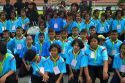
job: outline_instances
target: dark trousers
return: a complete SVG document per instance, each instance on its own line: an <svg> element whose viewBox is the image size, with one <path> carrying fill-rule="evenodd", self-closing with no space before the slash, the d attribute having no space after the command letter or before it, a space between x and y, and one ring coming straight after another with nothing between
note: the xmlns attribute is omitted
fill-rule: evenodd
<svg viewBox="0 0 125 83"><path fill-rule="evenodd" d="M114 73L116 74L114 74L112 79L110 83L120 83L120 79L116 72ZM124 74L122 73L119 74L123 77L125 77L125 72Z"/></svg>
<svg viewBox="0 0 125 83"><path fill-rule="evenodd" d="M16 73L13 74L7 77L5 83L18 83L18 79L16 75Z"/></svg>
<svg viewBox="0 0 125 83"><path fill-rule="evenodd" d="M21 66L22 62L22 60L19 56L19 54L14 54L16 62L16 67L18 70Z"/></svg>
<svg viewBox="0 0 125 83"><path fill-rule="evenodd" d="M89 72L89 74L92 80L92 83L95 83L96 78L99 78L100 79L100 83L108 83L108 78L107 80L103 80L103 66L88 66Z"/></svg>
<svg viewBox="0 0 125 83"><path fill-rule="evenodd" d="M59 78L60 74L56 75L52 73L47 74L49 75L49 78L48 83L56 83L57 79ZM60 82L60 83L64 83L63 78L62 78Z"/></svg>
<svg viewBox="0 0 125 83"><path fill-rule="evenodd" d="M73 70L74 79L69 80L68 83L80 83L78 81L79 73L80 75L80 70ZM85 75L83 75L83 83L87 83L85 81Z"/></svg>
<svg viewBox="0 0 125 83"><path fill-rule="evenodd" d="M27 70L24 64L25 63L22 63L20 69L19 67L19 71L18 76L20 77L24 77L30 75L31 75L33 70L32 71L32 66L29 71Z"/></svg>
<svg viewBox="0 0 125 83"><path fill-rule="evenodd" d="M31 78L31 83L44 83L42 80L44 79L41 77L37 77L39 76L32 75ZM51 79L52 79L52 78L51 77Z"/></svg>
<svg viewBox="0 0 125 83"><path fill-rule="evenodd" d="M108 71L110 72L114 72L114 70L112 66L113 66L113 63L114 57L109 55L109 56L112 60L111 64L108 65Z"/></svg>

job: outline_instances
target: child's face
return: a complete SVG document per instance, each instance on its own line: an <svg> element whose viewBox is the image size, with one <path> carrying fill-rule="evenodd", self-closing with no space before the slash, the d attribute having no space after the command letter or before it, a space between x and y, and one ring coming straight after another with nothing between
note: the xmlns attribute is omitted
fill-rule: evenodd
<svg viewBox="0 0 125 83"><path fill-rule="evenodd" d="M117 15L117 17L121 17L121 12L118 12Z"/></svg>
<svg viewBox="0 0 125 83"><path fill-rule="evenodd" d="M17 29L16 32L17 37L18 36L22 35L23 32L22 29Z"/></svg>
<svg viewBox="0 0 125 83"><path fill-rule="evenodd" d="M84 17L87 13L87 11L82 11L82 16Z"/></svg>
<svg viewBox="0 0 125 83"><path fill-rule="evenodd" d="M105 21L103 20L105 20L105 16L101 16L101 20Z"/></svg>
<svg viewBox="0 0 125 83"><path fill-rule="evenodd" d="M57 40L61 40L61 35L60 34L56 34L56 38Z"/></svg>
<svg viewBox="0 0 125 83"><path fill-rule="evenodd" d="M121 48L121 52L124 53L125 53L125 45L122 45ZM124 56L125 58L125 55Z"/></svg>
<svg viewBox="0 0 125 83"><path fill-rule="evenodd" d="M8 38L9 36L8 32L3 32L3 38Z"/></svg>
<svg viewBox="0 0 125 83"><path fill-rule="evenodd" d="M95 28L91 29L90 30L90 35L92 35L96 33L96 32Z"/></svg>
<svg viewBox="0 0 125 83"><path fill-rule="evenodd" d="M118 37L118 33L113 32L111 32L110 36L111 34L110 38L113 40L116 40Z"/></svg>
<svg viewBox="0 0 125 83"><path fill-rule="evenodd" d="M32 37L30 36L28 36L26 40L27 44L32 44L33 42Z"/></svg>
<svg viewBox="0 0 125 83"><path fill-rule="evenodd" d="M55 32L50 32L49 35L50 38L55 38Z"/></svg>
<svg viewBox="0 0 125 83"><path fill-rule="evenodd" d="M43 41L44 40L44 36L40 36L39 39L39 41Z"/></svg>
<svg viewBox="0 0 125 83"><path fill-rule="evenodd" d="M15 18L15 14L13 13L11 13L11 19L14 19Z"/></svg>
<svg viewBox="0 0 125 83"><path fill-rule="evenodd" d="M57 56L58 54L58 49L55 47L53 47L50 51L51 55L53 56Z"/></svg>
<svg viewBox="0 0 125 83"><path fill-rule="evenodd" d="M87 33L82 33L84 32L80 33L80 37L82 38L86 38L87 37Z"/></svg>
<svg viewBox="0 0 125 83"><path fill-rule="evenodd" d="M80 50L80 48L78 44L78 42L76 42L73 46L74 50L78 50L76 51Z"/></svg>
<svg viewBox="0 0 125 83"><path fill-rule="evenodd" d="M26 16L26 15L25 11L21 11L21 16Z"/></svg>
<svg viewBox="0 0 125 83"><path fill-rule="evenodd" d="M106 13L107 16L110 16L111 15L110 11L107 10Z"/></svg>
<svg viewBox="0 0 125 83"><path fill-rule="evenodd" d="M90 20L90 17L87 13L85 16L85 20L88 20L86 21Z"/></svg>
<svg viewBox="0 0 125 83"><path fill-rule="evenodd" d="M95 17L99 17L99 11L95 13Z"/></svg>
<svg viewBox="0 0 125 83"><path fill-rule="evenodd" d="M71 8L72 11L77 11L77 8L74 4Z"/></svg>
<svg viewBox="0 0 125 83"><path fill-rule="evenodd" d="M92 48L96 48L98 45L98 40L96 38L92 38L90 42L91 49Z"/></svg>
<svg viewBox="0 0 125 83"><path fill-rule="evenodd" d="M6 19L6 15L5 14L1 14L1 20L5 20Z"/></svg>
<svg viewBox="0 0 125 83"><path fill-rule="evenodd" d="M67 32L63 31L61 34L61 37L63 37L67 38L68 35Z"/></svg>
<svg viewBox="0 0 125 83"><path fill-rule="evenodd" d="M44 23L40 23L40 27L39 27L41 31L44 31L45 30Z"/></svg>
<svg viewBox="0 0 125 83"><path fill-rule="evenodd" d="M78 28L73 28L72 31L72 35L77 36L78 34Z"/></svg>
<svg viewBox="0 0 125 83"><path fill-rule="evenodd" d="M77 15L76 13L76 19L77 21L81 20L81 17L79 12Z"/></svg>

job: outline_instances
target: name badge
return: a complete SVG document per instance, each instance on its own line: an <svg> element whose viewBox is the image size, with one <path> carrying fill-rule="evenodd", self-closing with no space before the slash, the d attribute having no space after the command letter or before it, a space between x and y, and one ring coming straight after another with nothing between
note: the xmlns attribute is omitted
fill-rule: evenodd
<svg viewBox="0 0 125 83"><path fill-rule="evenodd" d="M60 70L59 70L58 66L56 66L53 68L54 72L55 75L60 74Z"/></svg>
<svg viewBox="0 0 125 83"><path fill-rule="evenodd" d="M16 30L15 25L13 25L12 28L12 30Z"/></svg>
<svg viewBox="0 0 125 83"><path fill-rule="evenodd" d="M95 53L93 51L90 56L91 58L95 58Z"/></svg>
<svg viewBox="0 0 125 83"><path fill-rule="evenodd" d="M22 45L21 44L17 44L17 48L18 50L22 49Z"/></svg>
<svg viewBox="0 0 125 83"><path fill-rule="evenodd" d="M71 63L72 66L75 67L77 63L77 60L73 59Z"/></svg>
<svg viewBox="0 0 125 83"><path fill-rule="evenodd" d="M102 27L101 26L100 31L104 31L104 27Z"/></svg>
<svg viewBox="0 0 125 83"><path fill-rule="evenodd" d="M41 67L40 70L40 72L44 74L45 73L44 68L45 67Z"/></svg>
<svg viewBox="0 0 125 83"><path fill-rule="evenodd" d="M58 28L58 24L56 22L54 25L54 28Z"/></svg>
<svg viewBox="0 0 125 83"><path fill-rule="evenodd" d="M25 24L22 24L22 28L24 29L25 28Z"/></svg>
<svg viewBox="0 0 125 83"><path fill-rule="evenodd" d="M117 25L117 29L121 29L121 25Z"/></svg>
<svg viewBox="0 0 125 83"><path fill-rule="evenodd" d="M112 55L115 55L116 54L116 50L112 50Z"/></svg>
<svg viewBox="0 0 125 83"><path fill-rule="evenodd" d="M121 68L121 72L125 73L125 65L122 65Z"/></svg>
<svg viewBox="0 0 125 83"><path fill-rule="evenodd" d="M6 30L5 29L5 27L2 27L2 31Z"/></svg>

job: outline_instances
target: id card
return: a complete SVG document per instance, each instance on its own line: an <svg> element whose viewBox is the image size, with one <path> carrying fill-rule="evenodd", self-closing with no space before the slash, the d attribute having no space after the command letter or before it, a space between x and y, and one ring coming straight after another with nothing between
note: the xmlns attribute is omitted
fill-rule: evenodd
<svg viewBox="0 0 125 83"><path fill-rule="evenodd" d="M58 24L56 22L54 25L54 28L58 28Z"/></svg>
<svg viewBox="0 0 125 83"><path fill-rule="evenodd" d="M116 54L116 50L112 50L112 55L115 55Z"/></svg>
<svg viewBox="0 0 125 83"><path fill-rule="evenodd" d="M121 29L121 25L117 25L117 29Z"/></svg>
<svg viewBox="0 0 125 83"><path fill-rule="evenodd" d="M90 56L91 58L95 58L95 53L93 51Z"/></svg>
<svg viewBox="0 0 125 83"><path fill-rule="evenodd" d="M16 30L15 25L13 25L12 28L12 30Z"/></svg>
<svg viewBox="0 0 125 83"><path fill-rule="evenodd" d="M121 72L125 73L125 65L122 65L121 68Z"/></svg>
<svg viewBox="0 0 125 83"><path fill-rule="evenodd" d="M55 75L60 74L60 70L59 70L58 66L56 66L53 68L54 72Z"/></svg>
<svg viewBox="0 0 125 83"><path fill-rule="evenodd" d="M71 63L72 66L75 67L77 63L77 60L73 59Z"/></svg>
<svg viewBox="0 0 125 83"><path fill-rule="evenodd" d="M20 50L22 49L22 45L21 44L17 44L17 49Z"/></svg>
<svg viewBox="0 0 125 83"><path fill-rule="evenodd" d="M41 67L40 70L40 72L44 74L45 73L44 68L45 67Z"/></svg>
<svg viewBox="0 0 125 83"><path fill-rule="evenodd" d="M104 27L102 27L101 26L100 31L104 31Z"/></svg>
<svg viewBox="0 0 125 83"><path fill-rule="evenodd" d="M24 29L25 28L25 24L22 24L22 28Z"/></svg>

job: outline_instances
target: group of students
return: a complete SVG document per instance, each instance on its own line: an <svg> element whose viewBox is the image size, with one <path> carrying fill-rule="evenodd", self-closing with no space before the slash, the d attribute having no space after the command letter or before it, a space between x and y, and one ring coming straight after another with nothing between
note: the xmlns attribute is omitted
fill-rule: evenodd
<svg viewBox="0 0 125 83"><path fill-rule="evenodd" d="M100 78L100 83L107 83L110 76L110 72L114 72L113 79L112 77L111 83L125 83L125 26L125 19L122 10L117 10L114 16L117 16L114 18L112 18L112 14L110 9L105 11L105 13L101 13L101 17L99 19L99 10L95 10L92 17L87 10L82 10L81 12L77 12L77 7L75 3L71 6L73 7L72 12L67 12L54 10L54 11L46 16L46 21L43 15L39 15L38 19L38 23L40 31L36 32L35 36L27 34L27 30L30 29L29 25L30 21L26 14L25 8L21 10L21 17L16 17L15 11L12 11L10 15L11 19L6 20L6 16L5 12L0 12L0 40L1 38L0 45L0 83L18 83L18 77L23 77L27 75L31 75L31 83L45 83L43 82L52 83L64 83L63 77L68 74L68 83L95 83L96 78ZM19 70L17 76L17 69Z"/></svg>

